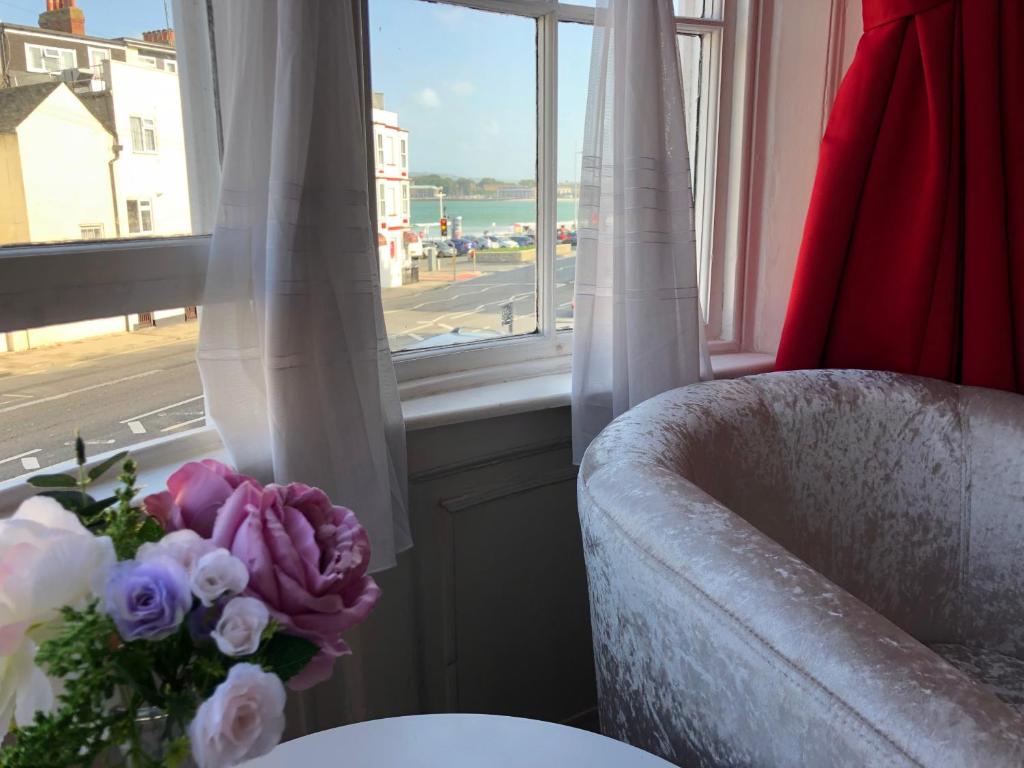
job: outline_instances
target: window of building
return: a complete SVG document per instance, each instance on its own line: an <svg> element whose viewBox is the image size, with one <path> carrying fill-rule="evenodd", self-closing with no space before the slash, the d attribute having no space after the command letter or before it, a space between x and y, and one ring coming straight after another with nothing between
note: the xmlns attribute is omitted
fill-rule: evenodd
<svg viewBox="0 0 1024 768"><path fill-rule="evenodd" d="M386 216L395 216L397 211L396 205L395 192L394 186L388 185L386 189Z"/></svg>
<svg viewBox="0 0 1024 768"><path fill-rule="evenodd" d="M392 136L386 136L386 150L385 160L386 164L391 165L395 164L394 139Z"/></svg>
<svg viewBox="0 0 1024 768"><path fill-rule="evenodd" d="M381 132L377 132L376 136L377 158L377 166L384 166L384 138Z"/></svg>
<svg viewBox="0 0 1024 768"><path fill-rule="evenodd" d="M82 225L80 228L82 240L97 240L103 238L103 224L97 224L95 225Z"/></svg>
<svg viewBox="0 0 1024 768"><path fill-rule="evenodd" d="M152 205L151 200L138 200L130 199L126 201L128 224L128 229L130 234L145 234L154 232L153 222Z"/></svg>
<svg viewBox="0 0 1024 768"><path fill-rule="evenodd" d="M408 167L407 140L403 139L400 141L401 167L406 170Z"/></svg>
<svg viewBox="0 0 1024 768"><path fill-rule="evenodd" d="M97 67L101 66L102 62L111 59L110 49L104 48L97 48L89 47L88 51L89 65L91 67Z"/></svg>
<svg viewBox="0 0 1024 768"><path fill-rule="evenodd" d="M177 65L176 61L172 60L164 60L164 70L173 73L177 73Z"/></svg>
<svg viewBox="0 0 1024 768"><path fill-rule="evenodd" d="M157 150L155 121L151 119L134 116L130 117L130 123L133 151L137 153L153 153Z"/></svg>
<svg viewBox="0 0 1024 768"><path fill-rule="evenodd" d="M151 67L156 68L157 64L157 59L153 56L138 55L138 62L143 65Z"/></svg>
<svg viewBox="0 0 1024 768"><path fill-rule="evenodd" d="M406 183L402 183L402 216L409 216L409 185Z"/></svg>
<svg viewBox="0 0 1024 768"><path fill-rule="evenodd" d="M377 198L378 208L378 217L382 218L386 216L385 203L385 184L381 182L378 186L378 194Z"/></svg>
<svg viewBox="0 0 1024 768"><path fill-rule="evenodd" d="M77 53L72 49L68 49L31 44L25 44L27 69L33 72L57 72L68 69L73 69L77 67Z"/></svg>

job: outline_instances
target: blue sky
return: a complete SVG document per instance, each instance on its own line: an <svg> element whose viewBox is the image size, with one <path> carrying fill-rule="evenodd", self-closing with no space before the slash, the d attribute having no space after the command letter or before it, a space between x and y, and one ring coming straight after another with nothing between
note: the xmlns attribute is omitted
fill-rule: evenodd
<svg viewBox="0 0 1024 768"><path fill-rule="evenodd" d="M536 24L535 20L413 0L369 0L373 89L384 93L386 108L398 112L400 125L410 131L410 168L413 173L433 172L472 177L489 176L506 180L536 178ZM589 69L590 27L565 24L561 32L559 59L559 180L574 180L578 175L578 149L581 145Z"/></svg>
<svg viewBox="0 0 1024 768"><path fill-rule="evenodd" d="M415 173L434 172L478 178L488 176L510 181L536 177L536 24L534 20L414 0L370 0L372 87L384 93L387 108L398 112L401 126L410 129L410 169ZM591 31L588 26L561 24L559 51L559 116L558 180L577 180L588 81ZM78 5L85 12L87 33L103 37L141 37L142 31L165 27L164 0L78 0ZM0 20L35 26L46 0L0 0Z"/></svg>
<svg viewBox="0 0 1024 768"><path fill-rule="evenodd" d="M140 37L143 31L164 28L166 24L163 0L78 0L77 4L85 14L87 34L103 37ZM38 15L46 9L46 0L0 0L0 21L34 26L38 25ZM167 0L167 10L170 18L171 0Z"/></svg>

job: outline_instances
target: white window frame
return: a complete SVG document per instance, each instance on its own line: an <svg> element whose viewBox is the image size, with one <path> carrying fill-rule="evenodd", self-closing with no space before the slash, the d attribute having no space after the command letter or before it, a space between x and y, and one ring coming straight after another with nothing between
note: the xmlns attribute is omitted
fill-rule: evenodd
<svg viewBox="0 0 1024 768"><path fill-rule="evenodd" d="M159 147L156 124L154 119L144 117L140 115L130 115L129 119L130 135L132 146L132 152L136 154L158 154ZM134 121L139 121L139 138L142 146L136 145L136 138L134 130ZM147 134L151 135L152 141L152 149L147 147Z"/></svg>
<svg viewBox="0 0 1024 768"><path fill-rule="evenodd" d="M209 234L0 248L0 330L34 327L134 312L139 308L201 305L210 241ZM569 369L572 332L556 330L554 267L557 178L557 38L559 21L592 23L595 9L551 0L444 0L451 4L533 18L537 22L538 252L538 332L501 340L475 342L448 348L401 351L393 355L404 398ZM719 108L714 133L699 161L709 165L704 177L713 189L701 214L714 222L705 229L712 241L711 295L723 297L711 303L712 352L728 352L734 346L742 307L742 286L736 275L743 274L741 210L746 191L748 114L753 98L753 38L758 0L729 0L720 19L677 20L677 31L698 30L719 35L722 64L708 75L718 77ZM179 30L178 62L182 97L193 230L210 233L215 219L220 176L219 132L206 0L173 0L175 28Z"/></svg>
<svg viewBox="0 0 1024 768"><path fill-rule="evenodd" d="M152 199L146 198L131 197L125 200L126 208L126 222L127 236L138 235L150 235L155 233L155 226L154 209ZM133 232L130 227L130 220L131 216L129 210L133 203L135 205L139 229ZM143 213L148 211L149 217L149 229L143 227Z"/></svg>
<svg viewBox="0 0 1024 768"><path fill-rule="evenodd" d="M104 239L104 228L102 223L96 224L80 224L80 230L83 241ZM87 230L91 234L87 236Z"/></svg>
<svg viewBox="0 0 1024 768"><path fill-rule="evenodd" d="M394 138L392 135L388 135L385 142L386 150L385 156L386 158L385 163L392 166L395 165L395 153Z"/></svg>
<svg viewBox="0 0 1024 768"><path fill-rule="evenodd" d="M400 166L403 170L408 168L408 143L406 138L400 138Z"/></svg>
<svg viewBox="0 0 1024 768"><path fill-rule="evenodd" d="M25 43L26 70L30 72L54 74L67 69L76 69L78 66L77 53L74 49L70 49L54 46L32 43ZM53 52L57 59L59 65L62 54L70 54L72 59L72 67L66 67L60 66L56 70L43 67L34 67L31 63L32 58L31 53L31 49L39 49L42 53L42 58L48 58L48 52Z"/></svg>
<svg viewBox="0 0 1024 768"><path fill-rule="evenodd" d="M384 139L383 132L378 129L375 130L376 138L376 147L377 167L380 168L384 165Z"/></svg>
<svg viewBox="0 0 1024 768"><path fill-rule="evenodd" d="M164 62L164 70L168 72L177 74L177 64L176 60L170 59L165 59Z"/></svg>
<svg viewBox="0 0 1024 768"><path fill-rule="evenodd" d="M145 55L141 55L136 56L138 61L145 66L155 68L157 67L157 57L153 56Z"/></svg>
<svg viewBox="0 0 1024 768"><path fill-rule="evenodd" d="M409 186L408 182L403 182L401 186L402 210L402 215L408 217L410 213L410 207Z"/></svg>
<svg viewBox="0 0 1024 768"><path fill-rule="evenodd" d="M104 60L110 60L112 57L111 49L88 46L88 60L90 68L101 67Z"/></svg>

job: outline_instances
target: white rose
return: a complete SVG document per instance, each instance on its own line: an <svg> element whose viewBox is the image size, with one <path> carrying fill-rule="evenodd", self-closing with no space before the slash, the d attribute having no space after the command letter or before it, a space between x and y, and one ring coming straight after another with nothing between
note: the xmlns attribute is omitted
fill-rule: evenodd
<svg viewBox="0 0 1024 768"><path fill-rule="evenodd" d="M269 621L269 613L265 604L256 598L248 597L235 597L227 603L212 635L220 651L229 656L243 656L255 653L260 643L261 636Z"/></svg>
<svg viewBox="0 0 1024 768"><path fill-rule="evenodd" d="M265 672L254 664L240 663L231 667L227 678L199 708L188 730L194 758L199 768L224 768L266 754L278 744L284 729L285 689L280 679L274 674Z"/></svg>
<svg viewBox="0 0 1024 768"><path fill-rule="evenodd" d="M47 711L53 707L55 698L52 686L34 660L37 647L63 606L81 607L90 595L92 586L116 561L110 537L96 537L83 526L77 517L51 498L36 496L23 502L13 516L0 521L0 740L7 733L12 717L20 725L29 725L36 711Z"/></svg>
<svg viewBox="0 0 1024 768"><path fill-rule="evenodd" d="M191 573L199 559L205 555L216 550L217 546L212 541L203 538L193 530L185 529L169 533L155 543L145 543L139 547L135 559L139 561L146 561L156 557L165 556L175 560Z"/></svg>
<svg viewBox="0 0 1024 768"><path fill-rule="evenodd" d="M195 564L190 575L191 592L206 606L210 606L220 597L226 594L237 594L242 592L248 584L249 572L242 561L230 554L227 549L219 548L202 556Z"/></svg>

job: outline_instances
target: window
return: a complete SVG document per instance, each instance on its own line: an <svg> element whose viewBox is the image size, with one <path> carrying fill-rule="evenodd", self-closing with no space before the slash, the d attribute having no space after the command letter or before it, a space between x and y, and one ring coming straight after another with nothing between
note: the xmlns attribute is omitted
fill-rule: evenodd
<svg viewBox="0 0 1024 768"><path fill-rule="evenodd" d="M107 61L111 58L110 49L104 48L97 48L89 47L88 51L89 65L91 67L100 67L103 61Z"/></svg>
<svg viewBox="0 0 1024 768"><path fill-rule="evenodd" d="M173 73L177 73L177 65L176 61L172 60L164 60L164 70Z"/></svg>
<svg viewBox="0 0 1024 768"><path fill-rule="evenodd" d="M138 62L143 65L151 67L156 68L157 64L157 58L152 56L138 55Z"/></svg>
<svg viewBox="0 0 1024 768"><path fill-rule="evenodd" d="M404 138L400 142L401 162L401 166L404 170L408 168L407 142Z"/></svg>
<svg viewBox="0 0 1024 768"><path fill-rule="evenodd" d="M402 183L402 216L408 216L409 212L409 185L406 183Z"/></svg>
<svg viewBox="0 0 1024 768"><path fill-rule="evenodd" d="M152 204L150 200L138 200L128 199L126 203L128 222L128 229L130 234L145 234L154 232L153 227Z"/></svg>
<svg viewBox="0 0 1024 768"><path fill-rule="evenodd" d="M378 196L377 200L378 204L378 215L381 219L386 216L385 201L385 184L381 182L378 186Z"/></svg>
<svg viewBox="0 0 1024 768"><path fill-rule="evenodd" d="M194 359L199 325L194 307L200 301L219 181L216 108L209 46L195 46L187 79L114 58L126 46L115 38L166 25L163 0L103 0L108 41L97 39L98 23L77 51L46 44L44 33L24 47L25 64L15 64L8 46L6 65L45 74L88 65L109 81L109 90L95 94L63 88L43 93L47 109L23 102L39 89L0 88L0 121L18 121L17 176L0 178L0 281L0 482L71 459L74 427L79 426L91 456L186 432L204 424L203 391ZM176 19L179 36L210 35L205 3L185 3ZM6 10L3 20L34 27L39 10ZM159 166L133 150L161 152ZM4 30L8 44L17 30Z"/></svg>
<svg viewBox="0 0 1024 768"><path fill-rule="evenodd" d="M130 124L133 152L140 153L152 153L157 151L155 120L133 116L130 119Z"/></svg>
<svg viewBox="0 0 1024 768"><path fill-rule="evenodd" d="M391 135L386 138L386 155L385 162L389 165L393 165L395 161L394 146L394 139Z"/></svg>
<svg viewBox="0 0 1024 768"><path fill-rule="evenodd" d="M377 165L379 167L384 165L384 137L379 131L376 135L377 157Z"/></svg>
<svg viewBox="0 0 1024 768"><path fill-rule="evenodd" d="M77 55L74 50L33 44L25 44L27 69L33 72L57 72L68 69L73 69L77 67Z"/></svg>
<svg viewBox="0 0 1024 768"><path fill-rule="evenodd" d="M390 217L396 214L395 188L389 184L386 190L386 210L385 215Z"/></svg>

